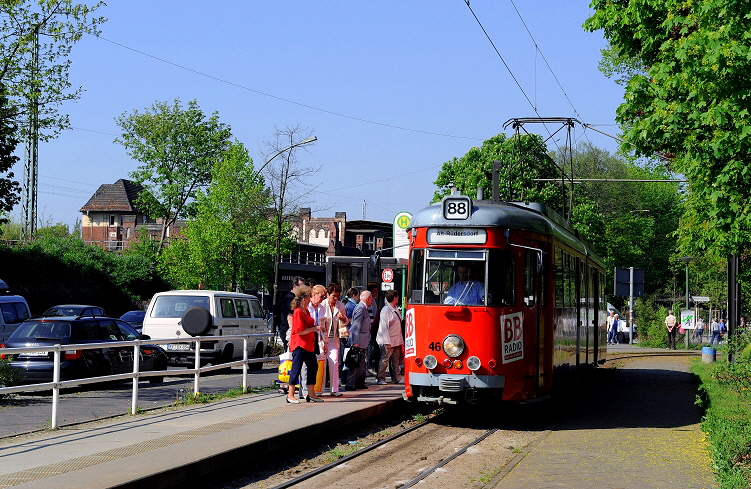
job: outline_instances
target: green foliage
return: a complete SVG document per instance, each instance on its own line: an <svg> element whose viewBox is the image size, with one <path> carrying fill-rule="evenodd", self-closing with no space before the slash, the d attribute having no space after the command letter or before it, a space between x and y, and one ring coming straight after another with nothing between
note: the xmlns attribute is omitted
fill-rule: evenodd
<svg viewBox="0 0 751 489"><path fill-rule="evenodd" d="M696 403L704 407L705 413L701 426L709 442L713 460L713 468L721 488L735 489L748 487L751 480L751 417L748 391L738 388L726 380L721 373L731 369L736 370L740 367L728 365L723 359L719 358L719 362L707 364L696 361L691 366L692 371L700 378L699 395Z"/></svg>
<svg viewBox="0 0 751 489"><path fill-rule="evenodd" d="M10 365L11 361L9 358L0 358L0 386L11 386L17 383L22 379L23 375L21 370ZM0 398L4 397L4 395L0 395Z"/></svg>
<svg viewBox="0 0 751 489"><path fill-rule="evenodd" d="M681 196L675 184L645 184L602 182L587 182L576 185L571 218L572 225L586 239L593 244L595 251L605 260L607 272L606 284L613 284L613 268L631 266L645 269L647 294L669 289L673 277L664 270L670 270L677 243L674 236L681 212ZM439 188L434 194L434 201L439 200L449 192L448 186L451 182L465 195L474 196L479 186L487 197L491 196L493 160L501 160L500 191L502 199L516 199L542 202L556 210L562 209L560 184L534 182L534 178L559 178L559 167L579 178L608 179L641 179L664 180L670 174L662 168L643 161L636 164L589 144L579 144L570 156L562 150L549 156L545 154L541 139L538 135L507 138L502 134L485 141L480 148L472 148L461 158L455 158L444 164L435 183Z"/></svg>
<svg viewBox="0 0 751 489"><path fill-rule="evenodd" d="M28 120L33 114L38 121L42 140L53 138L70 125L67 114L59 114L59 106L66 101L79 99L83 91L81 87L72 90L69 78L70 54L74 45L86 34L99 35L99 26L107 20L102 17L93 17L95 11L104 6L104 2L98 2L92 6L74 3L70 0L7 0L0 3L0 84L5 85L11 106L22 119ZM32 57L35 50L35 32L39 32L39 45L38 68L35 72L32 68Z"/></svg>
<svg viewBox="0 0 751 489"><path fill-rule="evenodd" d="M492 196L492 180L493 160L501 161L499 193L501 200L512 201L541 202L560 212L562 208L562 197L558 185L552 183L535 182L534 178L555 178L560 176L548 154L543 141L539 135L524 135L507 138L505 134L499 134L483 142L481 148L473 147L461 158L455 158L444 163L434 183L438 187L433 196L434 203L450 193L450 184L454 184L463 195L476 196L477 189L482 187L485 198Z"/></svg>
<svg viewBox="0 0 751 489"><path fill-rule="evenodd" d="M62 237L53 234L41 237L22 247L10 247L0 246L0 261L3 265L3 279L13 286L13 290L26 298L33 314L38 314L52 305L64 303L82 303L102 306L109 313L118 315L130 309L141 307L143 300L151 297L154 292L168 288L155 271L150 257L139 257L138 253L115 254L85 243L77 236Z"/></svg>
<svg viewBox="0 0 751 489"><path fill-rule="evenodd" d="M7 218L3 218L4 214L11 211L16 203L20 200L20 186L17 181L13 181L14 173L9 171L19 159L14 153L18 142L17 125L14 118L17 116L17 111L11 106L5 92L4 86L0 83L0 224L7 222Z"/></svg>
<svg viewBox="0 0 751 489"><path fill-rule="evenodd" d="M137 183L143 185L147 191L139 195L138 204L150 218L163 218L159 249L163 246L168 227L179 218L192 217L195 213L193 206L198 190L210 185L214 164L221 159L230 146L231 132L229 126L220 122L216 112L207 119L195 100L189 102L186 109L177 98L171 105L166 102L156 102L142 113L136 110L130 114L124 113L115 120L122 130L122 135L114 141L126 147L128 155L143 164L129 176Z"/></svg>
<svg viewBox="0 0 751 489"><path fill-rule="evenodd" d="M241 285L266 284L271 274L270 264L274 249L274 227L266 213L273 203L264 187L263 178L256 172L245 146L235 141L222 158L216 162L212 171L211 184L206 192L198 191L195 205L196 218L189 222L184 233L186 238L167 250L164 262L176 282L185 287L196 287L200 284L205 288L222 290L226 289L235 290Z"/></svg>
<svg viewBox="0 0 751 489"><path fill-rule="evenodd" d="M619 54L648 67L647 74L632 76L626 88L624 102L617 111L618 120L624 125L626 146L642 156L659 152L669 159L675 170L686 176L691 194L679 232L683 242L698 252L710 249L720 250L723 255L744 249L751 240L751 193L747 192L751 185L751 99L744 88L751 62L751 22L747 2L738 0L670 0L666 1L640 0L621 2L594 0L591 5L596 10L584 26L589 30L603 30L606 38Z"/></svg>

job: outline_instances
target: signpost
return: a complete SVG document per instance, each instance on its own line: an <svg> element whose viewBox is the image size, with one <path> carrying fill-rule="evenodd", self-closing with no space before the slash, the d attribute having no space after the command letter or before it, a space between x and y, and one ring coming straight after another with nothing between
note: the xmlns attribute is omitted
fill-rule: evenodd
<svg viewBox="0 0 751 489"><path fill-rule="evenodd" d="M384 268L382 271L382 280L381 289L385 291L394 289L393 278L394 280L394 271L390 268Z"/></svg>
<svg viewBox="0 0 751 489"><path fill-rule="evenodd" d="M640 297L644 295L644 269L630 267L629 269L616 267L614 273L614 295L621 296L630 296L628 318L629 328L629 344L633 344L633 296Z"/></svg>

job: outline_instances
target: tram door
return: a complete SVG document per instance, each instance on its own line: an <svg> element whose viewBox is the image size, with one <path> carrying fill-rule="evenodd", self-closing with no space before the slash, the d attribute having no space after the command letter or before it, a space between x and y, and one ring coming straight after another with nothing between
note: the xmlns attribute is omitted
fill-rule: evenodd
<svg viewBox="0 0 751 489"><path fill-rule="evenodd" d="M527 319L527 324L536 324L536 342L535 355L536 361L533 374L536 379L534 388L537 396L543 395L546 391L545 379L547 371L545 363L545 343L546 339L542 309L544 298L545 276L547 272L544 268L542 257L536 250L525 250L524 286L524 314ZM525 245L531 247L540 248L541 243L532 242Z"/></svg>

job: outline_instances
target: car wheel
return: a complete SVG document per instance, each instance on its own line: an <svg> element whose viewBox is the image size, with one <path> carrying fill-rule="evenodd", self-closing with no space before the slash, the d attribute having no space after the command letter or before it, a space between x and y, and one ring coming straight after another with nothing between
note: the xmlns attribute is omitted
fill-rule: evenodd
<svg viewBox="0 0 751 489"><path fill-rule="evenodd" d="M262 343L259 343L256 347L252 355L252 358L263 358L263 352L264 348ZM252 371L257 371L262 369L263 363L260 362L256 363L252 363L248 365L248 369Z"/></svg>
<svg viewBox="0 0 751 489"><path fill-rule="evenodd" d="M160 357L155 361L153 369L154 371L165 370L167 369L167 363L166 358ZM164 376L156 376L154 377L149 377L148 379L150 384L162 384L164 380Z"/></svg>
<svg viewBox="0 0 751 489"><path fill-rule="evenodd" d="M199 306L192 306L185 311L182 317L181 322L182 327L186 332L192 336L200 336L206 333L212 325L212 318L210 313L206 308Z"/></svg>

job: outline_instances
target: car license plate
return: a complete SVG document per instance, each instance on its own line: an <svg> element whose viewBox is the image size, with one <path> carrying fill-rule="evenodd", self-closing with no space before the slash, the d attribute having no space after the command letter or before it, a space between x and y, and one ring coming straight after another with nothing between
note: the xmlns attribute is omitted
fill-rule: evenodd
<svg viewBox="0 0 751 489"><path fill-rule="evenodd" d="M186 351L190 350L190 344L188 343L181 343L179 344L169 344L167 345L167 349L173 351Z"/></svg>
<svg viewBox="0 0 751 489"><path fill-rule="evenodd" d="M19 357L32 357L47 356L49 352L43 351L36 351L34 352L29 352L21 353L20 352Z"/></svg>

